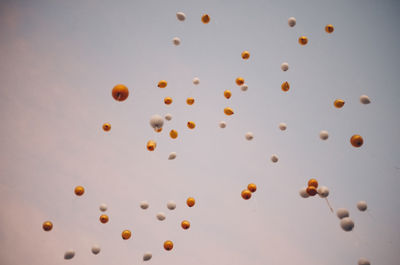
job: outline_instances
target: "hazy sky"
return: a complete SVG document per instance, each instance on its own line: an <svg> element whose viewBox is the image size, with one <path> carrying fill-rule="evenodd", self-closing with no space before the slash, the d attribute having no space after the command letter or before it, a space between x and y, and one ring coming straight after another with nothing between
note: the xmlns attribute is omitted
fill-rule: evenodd
<svg viewBox="0 0 400 265"><path fill-rule="evenodd" d="M398 18L400 7L399 1L192 1L101 1L89 0L19 1L3 0L0 5L0 115L2 126L0 141L0 265L112 264L125 265L142 263L143 252L150 251L154 256L147 264L236 265L246 264L259 265L323 265L356 264L360 256L369 259L371 264L396 265L400 263L400 201L398 194L400 179L400 108L399 35ZM312 176L330 189L329 201L334 208L348 208L356 227L349 234L341 230L338 217L331 213L325 201L318 197L303 199L297 194ZM162 133L156 134L149 125L151 115L171 113L174 119L165 123ZM127 101L117 102L111 96L112 87L121 82L131 91ZM257 183L258 190L249 201L242 200L240 193L251 182ZM109 224L100 224L100 203L108 204ZM351 146L349 140L354 133L364 136L364 145L358 149ZM241 91L234 81L241 75L249 86L248 92ZM365 199L370 210L363 213L357 210L356 203ZM52 232L43 232L41 223L50 219L54 225ZM146 151L146 144L151 138L158 142L155 152ZM74 249L77 253L72 260L63 260L64 251ZM87 190L82 197L75 196L73 190L79 184ZM130 240L121 240L121 231L129 228L133 234ZM339 97L346 102L342 109L333 108L333 101ZM164 240L174 241L174 249L168 252L163 249ZM358 99L363 94L370 96L371 104L363 106ZM165 207L168 200L177 201L177 209L171 212ZM300 46L297 41L302 34L310 38L307 46ZM190 195L198 201L192 209L184 203ZM98 256L93 255L90 250L94 243L103 248ZM184 218L192 223L187 232L179 227ZM175 15L180 10L188 16L185 22L179 22ZM104 122L110 122L113 128L107 134L100 128ZM320 130L329 131L329 139L323 142L319 137ZM287 93L282 92L280 86L286 80L292 85ZM236 113L228 118L222 111L229 105ZM327 23L335 26L334 34L326 34L324 28ZM250 50L251 56L248 61L241 60L242 50ZM290 29L286 19L295 16L298 24ZM157 82L162 79L169 81L166 89L157 88ZM200 19L206 12L212 21L205 26ZM138 205L144 199L151 204L145 212ZM161 210L168 216L162 223L155 216ZM186 126L188 120L196 121L196 128L190 131ZM286 72L280 70L281 62L289 62L290 69ZM185 104L186 97L194 97L196 101L192 107ZM175 128L180 135L174 140L167 134ZM175 101L169 106L164 105L163 100L168 95ZM225 89L233 91L229 101L222 96ZM254 141L247 141L244 136L249 131L254 133ZM182 38L180 47L171 44L174 37ZM270 161L271 154L278 154L279 162L275 164ZM178 152L175 160L167 160L169 152ZM283 132L277 127L281 121L289 127ZM200 86L192 85L192 78L200 77ZM224 130L217 126L221 120L228 122Z"/></svg>

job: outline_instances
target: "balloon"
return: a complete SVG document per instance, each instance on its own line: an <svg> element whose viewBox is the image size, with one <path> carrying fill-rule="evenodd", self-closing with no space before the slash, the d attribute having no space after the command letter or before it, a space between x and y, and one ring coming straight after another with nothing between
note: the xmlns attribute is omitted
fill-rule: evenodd
<svg viewBox="0 0 400 265"><path fill-rule="evenodd" d="M317 189L318 195L322 198L327 198L329 195L329 189L327 187L323 186L322 186Z"/></svg>
<svg viewBox="0 0 400 265"><path fill-rule="evenodd" d="M250 141L251 140L255 137L254 136L252 132L248 132L245 134L245 138Z"/></svg>
<svg viewBox="0 0 400 265"><path fill-rule="evenodd" d="M131 231L129 230L124 230L121 235L124 240L128 240L131 236Z"/></svg>
<svg viewBox="0 0 400 265"><path fill-rule="evenodd" d="M220 129L221 128L225 128L226 126L226 122L225 121L221 121L219 124Z"/></svg>
<svg viewBox="0 0 400 265"><path fill-rule="evenodd" d="M238 86L240 86L244 84L244 79L242 77L238 77L235 81Z"/></svg>
<svg viewBox="0 0 400 265"><path fill-rule="evenodd" d="M105 212L107 209L107 205L103 203L99 206L100 211Z"/></svg>
<svg viewBox="0 0 400 265"><path fill-rule="evenodd" d="M283 131L287 129L287 127L286 123L280 123L279 125L279 129Z"/></svg>
<svg viewBox="0 0 400 265"><path fill-rule="evenodd" d="M257 189L257 188L256 184L252 183L250 183L249 185L248 183L247 189L252 193L254 193Z"/></svg>
<svg viewBox="0 0 400 265"><path fill-rule="evenodd" d="M162 221L166 219L166 217L165 213L161 212L158 212L156 216L158 220Z"/></svg>
<svg viewBox="0 0 400 265"><path fill-rule="evenodd" d="M308 195L306 188L302 188L299 192L299 193L302 198L308 198L309 197L309 193Z"/></svg>
<svg viewBox="0 0 400 265"><path fill-rule="evenodd" d="M114 99L118 101L122 101L126 100L129 95L129 91L127 87L125 85L119 84L115 86L114 87L112 90L112 95Z"/></svg>
<svg viewBox="0 0 400 265"><path fill-rule="evenodd" d="M189 197L187 200L187 204L189 207L193 207L195 204L195 199L193 197Z"/></svg>
<svg viewBox="0 0 400 265"><path fill-rule="evenodd" d="M270 160L274 163L277 163L279 159L277 155L275 154L273 154L270 159L272 159Z"/></svg>
<svg viewBox="0 0 400 265"><path fill-rule="evenodd" d="M176 203L173 201L169 201L167 204L167 208L170 210L174 210L176 207Z"/></svg>
<svg viewBox="0 0 400 265"><path fill-rule="evenodd" d="M147 201L143 201L141 202L140 203L140 208L144 209L144 210L148 208L149 207L149 203Z"/></svg>
<svg viewBox="0 0 400 265"><path fill-rule="evenodd" d="M168 240L164 242L164 249L168 251L172 250L173 248L173 242L169 240Z"/></svg>
<svg viewBox="0 0 400 265"><path fill-rule="evenodd" d="M366 211L367 209L367 203L364 201L359 201L357 204L357 208L361 211Z"/></svg>
<svg viewBox="0 0 400 265"><path fill-rule="evenodd" d="M166 105L170 105L173 101L171 97L166 97L165 99L164 97L164 102Z"/></svg>
<svg viewBox="0 0 400 265"><path fill-rule="evenodd" d="M71 250L66 251L64 255L64 259L68 260L73 258L75 255L75 251L71 249Z"/></svg>
<svg viewBox="0 0 400 265"><path fill-rule="evenodd" d="M233 109L232 109L228 107L224 109L224 113L229 116L234 114Z"/></svg>
<svg viewBox="0 0 400 265"><path fill-rule="evenodd" d="M327 140L329 136L328 132L324 130L320 131L320 139L325 140Z"/></svg>
<svg viewBox="0 0 400 265"><path fill-rule="evenodd" d="M247 189L246 189L242 191L241 194L242 198L246 200L250 199L252 195L251 191Z"/></svg>
<svg viewBox="0 0 400 265"><path fill-rule="evenodd" d="M154 129L154 131L158 133L162 131L162 128L157 128L159 129Z"/></svg>
<svg viewBox="0 0 400 265"><path fill-rule="evenodd" d="M308 186L312 186L316 188L318 188L318 181L315 179L310 179L308 182Z"/></svg>
<svg viewBox="0 0 400 265"><path fill-rule="evenodd" d="M358 265L370 265L370 263L367 259L363 258L360 258L358 261Z"/></svg>
<svg viewBox="0 0 400 265"><path fill-rule="evenodd" d="M76 186L74 191L77 196L81 196L83 195L85 191L84 187L80 186Z"/></svg>
<svg viewBox="0 0 400 265"><path fill-rule="evenodd" d="M95 255L99 254L101 249L100 248L98 245L93 245L92 248L92 253Z"/></svg>
<svg viewBox="0 0 400 265"><path fill-rule="evenodd" d="M209 23L210 19L210 16L208 14L204 14L201 18L201 21L205 24Z"/></svg>
<svg viewBox="0 0 400 265"><path fill-rule="evenodd" d="M345 102L344 101L340 99L336 99L334 102L334 106L337 108L342 108L344 106Z"/></svg>
<svg viewBox="0 0 400 265"><path fill-rule="evenodd" d="M298 41L300 45L306 45L308 42L308 38L305 36L301 36Z"/></svg>
<svg viewBox="0 0 400 265"><path fill-rule="evenodd" d="M175 159L177 155L176 152L171 152L168 157L169 160L174 160Z"/></svg>
<svg viewBox="0 0 400 265"><path fill-rule="evenodd" d="M329 24L325 26L325 31L330 34L331 33L333 33L334 29L333 25Z"/></svg>
<svg viewBox="0 0 400 265"><path fill-rule="evenodd" d="M341 228L345 231L348 232L353 230L354 226L354 222L348 217L343 217L345 218L341 219L340 224Z"/></svg>
<svg viewBox="0 0 400 265"><path fill-rule="evenodd" d="M165 115L165 119L168 121L170 121L172 119L172 115L168 113L168 114Z"/></svg>
<svg viewBox="0 0 400 265"><path fill-rule="evenodd" d="M178 132L175 130L171 130L170 132L170 136L172 139L176 139L178 136Z"/></svg>
<svg viewBox="0 0 400 265"><path fill-rule="evenodd" d="M187 127L190 129L194 129L196 125L195 124L193 121L189 121L187 124Z"/></svg>
<svg viewBox="0 0 400 265"><path fill-rule="evenodd" d="M369 104L371 102L368 96L366 95L362 95L360 98L360 102L363 104Z"/></svg>
<svg viewBox="0 0 400 265"><path fill-rule="evenodd" d="M109 123L104 123L102 127L104 131L108 132L109 131L111 130L111 124Z"/></svg>
<svg viewBox="0 0 400 265"><path fill-rule="evenodd" d="M189 105L193 105L195 101L194 98L190 97L188 99L187 97L186 103Z"/></svg>
<svg viewBox="0 0 400 265"><path fill-rule="evenodd" d="M349 211L347 209L343 208L339 208L338 210L337 208L336 214L339 219L342 219L346 217L349 217Z"/></svg>
<svg viewBox="0 0 400 265"><path fill-rule="evenodd" d="M153 129L158 129L162 128L164 123L164 119L160 115L156 114L152 116L151 116L150 120L150 124Z"/></svg>
<svg viewBox="0 0 400 265"><path fill-rule="evenodd" d="M243 57L241 58L245 60L249 59L250 55L251 54L247 51L243 51L241 55Z"/></svg>
<svg viewBox="0 0 400 265"><path fill-rule="evenodd" d="M150 139L147 143L147 149L150 151L154 151L156 147L156 145L157 145L155 141L151 140Z"/></svg>
<svg viewBox="0 0 400 265"><path fill-rule="evenodd" d="M198 85L200 82L199 78L195 77L195 79L194 77L192 81L194 85Z"/></svg>
<svg viewBox="0 0 400 265"><path fill-rule="evenodd" d="M105 214L102 214L104 215L101 215L99 219L101 223L105 224L106 223L109 221L109 217Z"/></svg>
<svg viewBox="0 0 400 265"><path fill-rule="evenodd" d="M147 261L151 259L152 258L152 254L149 252L145 252L147 253L144 253L143 257L143 261Z"/></svg>
<svg viewBox="0 0 400 265"><path fill-rule="evenodd" d="M283 71L287 71L289 68L289 64L286 62L285 62L281 64L281 70Z"/></svg>
<svg viewBox="0 0 400 265"><path fill-rule="evenodd" d="M286 92L290 89L290 85L287 81L283 83L282 83L281 87L282 91Z"/></svg>
<svg viewBox="0 0 400 265"><path fill-rule="evenodd" d="M240 89L243 91L247 91L248 89L248 85L246 84L244 84L240 86Z"/></svg>
<svg viewBox="0 0 400 265"><path fill-rule="evenodd" d="M184 21L186 19L186 15L182 12L178 12L177 11L176 16L179 21Z"/></svg>
<svg viewBox="0 0 400 265"><path fill-rule="evenodd" d="M176 46L180 45L181 41L180 38L176 37L174 37L173 40L173 44Z"/></svg>
<svg viewBox="0 0 400 265"><path fill-rule="evenodd" d="M359 135L353 135L350 140L351 144L355 147L357 147L357 148L362 146L363 144L363 138Z"/></svg>
<svg viewBox="0 0 400 265"><path fill-rule="evenodd" d="M45 221L42 225L43 230L46 231L51 231L53 227L53 225L51 221Z"/></svg>
<svg viewBox="0 0 400 265"><path fill-rule="evenodd" d="M188 230L186 229L190 228L190 222L186 220L185 220L181 222L181 226L184 230Z"/></svg>
<svg viewBox="0 0 400 265"><path fill-rule="evenodd" d="M288 20L288 24L290 27L294 27L296 24L296 19L294 17L290 17Z"/></svg>
<svg viewBox="0 0 400 265"><path fill-rule="evenodd" d="M161 88L165 88L167 85L167 81L163 80L162 80L158 82L158 87Z"/></svg>
<svg viewBox="0 0 400 265"><path fill-rule="evenodd" d="M317 194L317 189L313 186L309 186L306 188L306 192L309 194L307 195L314 196Z"/></svg>
<svg viewBox="0 0 400 265"><path fill-rule="evenodd" d="M225 98L229 99L231 96L231 91L227 90L225 90L224 93Z"/></svg>

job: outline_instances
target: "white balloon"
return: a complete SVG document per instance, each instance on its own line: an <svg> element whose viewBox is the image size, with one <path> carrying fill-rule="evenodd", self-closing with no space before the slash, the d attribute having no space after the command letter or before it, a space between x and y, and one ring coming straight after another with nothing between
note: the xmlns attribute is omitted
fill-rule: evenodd
<svg viewBox="0 0 400 265"><path fill-rule="evenodd" d="M306 190L306 188L302 188L299 192L300 196L303 198L308 198L309 196L309 195Z"/></svg>
<svg viewBox="0 0 400 265"><path fill-rule="evenodd" d="M145 252L147 253L144 253L143 257L143 261L147 261L151 259L152 258L152 254L149 252Z"/></svg>
<svg viewBox="0 0 400 265"><path fill-rule="evenodd" d="M193 81L192 81L194 85L198 85L200 82L199 78L197 77L193 78Z"/></svg>
<svg viewBox="0 0 400 265"><path fill-rule="evenodd" d="M225 128L226 126L226 122L225 121L221 121L219 124L220 129L221 128Z"/></svg>
<svg viewBox="0 0 400 265"><path fill-rule="evenodd" d="M271 161L274 163L277 163L279 159L277 155L275 154L274 153L271 157Z"/></svg>
<svg viewBox="0 0 400 265"><path fill-rule="evenodd" d="M294 27L296 24L296 19L294 17L290 17L288 20L288 24L290 27Z"/></svg>
<svg viewBox="0 0 400 265"><path fill-rule="evenodd" d="M339 208L338 210L337 208L336 214L339 219L343 219L344 218L349 217L349 211L347 209L343 208Z"/></svg>
<svg viewBox="0 0 400 265"><path fill-rule="evenodd" d="M168 159L170 160L174 160L175 159L177 155L176 152L171 152L169 155Z"/></svg>
<svg viewBox="0 0 400 265"><path fill-rule="evenodd" d="M158 220L162 221L165 220L166 217L165 213L161 212L159 212L156 216Z"/></svg>
<svg viewBox="0 0 400 265"><path fill-rule="evenodd" d="M160 115L156 114L152 116L151 116L150 120L150 124L153 129L158 129L162 128L164 123L164 119Z"/></svg>
<svg viewBox="0 0 400 265"><path fill-rule="evenodd" d="M321 198L325 198L328 197L329 193L329 189L325 186L322 186L318 188L317 191L319 195Z"/></svg>
<svg viewBox="0 0 400 265"><path fill-rule="evenodd" d="M180 38L176 37L174 37L173 40L173 44L176 46L180 45L181 41Z"/></svg>
<svg viewBox="0 0 400 265"><path fill-rule="evenodd" d="M168 121L170 121L172 119L172 115L168 113L168 114L165 115L165 119Z"/></svg>
<svg viewBox="0 0 400 265"><path fill-rule="evenodd" d="M357 208L361 211L366 211L367 209L367 203L364 201L359 201L357 204Z"/></svg>
<svg viewBox="0 0 400 265"><path fill-rule="evenodd" d="M102 203L99 207L100 211L105 212L107 209L107 205L104 203Z"/></svg>
<svg viewBox="0 0 400 265"><path fill-rule="evenodd" d="M140 207L145 210L146 209L149 207L149 203L147 201L144 201L140 202Z"/></svg>
<svg viewBox="0 0 400 265"><path fill-rule="evenodd" d="M286 123L280 123L279 125L279 129L283 131L287 129L287 127Z"/></svg>
<svg viewBox="0 0 400 265"><path fill-rule="evenodd" d="M360 102L363 104L369 104L371 102L368 96L366 95L362 95L360 98Z"/></svg>
<svg viewBox="0 0 400 265"><path fill-rule="evenodd" d="M340 224L341 228L345 231L347 232L352 231L354 227L354 222L348 217L344 217L346 218L341 219Z"/></svg>
<svg viewBox="0 0 400 265"><path fill-rule="evenodd" d="M325 140L327 140L329 136L328 132L324 130L323 130L321 131L320 132L320 136L319 134L320 138L320 139Z"/></svg>
<svg viewBox="0 0 400 265"><path fill-rule="evenodd" d="M71 249L71 250L66 251L64 255L64 259L68 259L66 260L72 259L75 255L75 251Z"/></svg>
<svg viewBox="0 0 400 265"><path fill-rule="evenodd" d="M248 85L246 84L244 84L240 86L240 89L243 91L247 91L248 89Z"/></svg>
<svg viewBox="0 0 400 265"><path fill-rule="evenodd" d="M289 68L289 64L286 62L285 62L281 64L281 70L283 71L287 71Z"/></svg>
<svg viewBox="0 0 400 265"><path fill-rule="evenodd" d="M248 132L245 134L245 138L250 141L251 140L255 137L254 136L252 132Z"/></svg>
<svg viewBox="0 0 400 265"><path fill-rule="evenodd" d="M100 253L100 245L99 247L96 243L96 245L93 245L92 249L92 253L96 255L99 253Z"/></svg>
<svg viewBox="0 0 400 265"><path fill-rule="evenodd" d="M369 260L368 260L364 258L360 258L358 261L358 265L370 265L370 264Z"/></svg>
<svg viewBox="0 0 400 265"><path fill-rule="evenodd" d="M174 210L176 207L176 203L173 201L169 201L167 204L167 208L170 210Z"/></svg>
<svg viewBox="0 0 400 265"><path fill-rule="evenodd" d="M184 21L186 19L186 15L182 12L178 12L177 11L176 16L179 21Z"/></svg>

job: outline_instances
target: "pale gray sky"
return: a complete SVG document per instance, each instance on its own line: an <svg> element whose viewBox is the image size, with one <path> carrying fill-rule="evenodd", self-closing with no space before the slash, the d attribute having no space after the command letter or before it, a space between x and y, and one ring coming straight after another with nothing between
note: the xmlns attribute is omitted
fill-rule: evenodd
<svg viewBox="0 0 400 265"><path fill-rule="evenodd" d="M0 140L0 264L10 265L25 264L139 264L145 251L154 253L148 264L226 264L321 265L356 264L360 257L367 257L372 264L399 265L400 223L398 188L400 183L399 60L400 36L398 26L399 3L395 1L258 1L93 1L40 1L1 1L0 6L0 116L3 125ZM341 230L338 219L329 210L324 200L317 197L302 200L298 192L312 176L330 189L329 201L334 208L348 208L356 227L350 234ZM157 135L148 124L151 115L171 113L174 119L165 123L163 132ZM131 92L126 102L116 102L111 96L112 87L120 83L127 85ZM250 182L257 183L258 190L249 201L244 201L239 194ZM348 142L353 133L362 135L366 143L357 150ZM109 224L100 224L100 203L108 204ZM250 88L243 93L234 82L237 76L243 76ZM359 200L366 200L370 209L364 214L355 208ZM158 142L156 152L147 152L145 145L150 138ZM83 197L76 197L72 191L77 184L87 188ZM51 220L55 226L51 232L44 232L41 227L44 220ZM176 246L170 253L162 248L164 240L172 240ZM121 231L128 228L134 233L129 241L121 240ZM77 255L71 260L63 260L64 251L74 249ZM334 109L333 102L337 97L346 101L343 109ZM184 203L190 195L197 199L196 207L188 208ZM373 103L363 106L358 100L362 94L368 95ZM289 81L292 87L286 94L279 89L282 81ZM191 228L185 232L179 227L183 219L191 220ZM302 34L310 38L307 46L300 46L297 40ZM177 201L176 211L170 211L165 207L168 200ZM94 243L102 247L100 254L95 256L89 251ZM244 49L251 52L249 61L243 61L239 55ZM324 32L325 24L334 24L335 32L329 35ZM224 116L223 109L229 105L236 113L230 117ZM292 29L287 24L287 18L295 16L298 24ZM320 130L327 130L330 135L326 142L319 139ZM188 16L185 22L178 21L175 15L180 10ZM200 19L205 12L211 16L211 22L205 26ZM108 134L100 129L104 122L111 122L112 128ZM167 88L159 89L156 83L163 78L169 82ZM290 64L290 71L282 72L279 67L284 60ZM146 212L138 207L143 199L151 204ZM180 135L173 141L168 134L170 129L176 129ZM155 216L161 210L168 216L162 223ZM185 125L190 119L196 122L196 128L190 131ZM190 96L196 99L194 106L186 106L185 99ZM283 132L278 129L279 122L286 122L289 128ZM249 131L254 133L254 141L246 141L244 136ZM222 96L225 89L233 91L229 101ZM169 106L162 104L167 95L175 101ZM182 38L180 47L171 44L174 37ZM174 161L168 160L168 153L175 151L178 155ZM273 153L280 157L275 165L269 159ZM225 130L217 127L220 120L228 122ZM200 85L194 86L191 79L200 77Z"/></svg>

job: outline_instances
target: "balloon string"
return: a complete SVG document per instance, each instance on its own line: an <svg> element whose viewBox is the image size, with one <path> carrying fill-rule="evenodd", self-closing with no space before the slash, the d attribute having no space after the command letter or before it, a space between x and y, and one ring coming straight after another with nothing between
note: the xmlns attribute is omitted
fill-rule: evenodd
<svg viewBox="0 0 400 265"><path fill-rule="evenodd" d="M326 201L329 208L332 213L334 212L334 211L327 198L325 198Z"/></svg>

